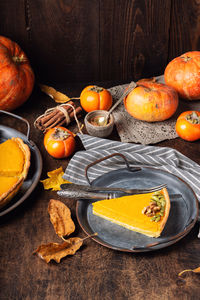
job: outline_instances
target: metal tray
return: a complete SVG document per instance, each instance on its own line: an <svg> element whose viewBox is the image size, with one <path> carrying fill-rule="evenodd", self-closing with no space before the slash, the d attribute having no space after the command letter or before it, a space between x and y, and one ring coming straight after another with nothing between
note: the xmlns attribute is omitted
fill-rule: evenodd
<svg viewBox="0 0 200 300"><path fill-rule="evenodd" d="M130 252L146 252L159 249L170 246L178 241L188 234L195 224L197 220L198 212L198 201L196 196L191 187L184 181L180 178L166 171L161 170L148 167L141 167L141 169L137 171L129 167L112 171L95 179L91 184L97 186L132 188L146 188L166 183L169 195L176 195L176 197L171 196L171 208L169 217L164 229L160 237L156 238L149 237L132 231L110 222L93 214L91 200L84 199L77 202L76 209L76 213L78 221L84 232L89 235L97 232L98 236L93 237L93 240L102 245L115 250ZM153 246L147 248L147 245L153 243ZM86 173L86 178L88 179L87 168Z"/></svg>
<svg viewBox="0 0 200 300"><path fill-rule="evenodd" d="M34 142L33 142L29 139L30 127L28 121L15 114L0 110L0 113L2 113L18 119L21 121L25 122L27 125L27 131L26 135L12 128L2 125L0 125L0 143L1 143L10 138L15 137L19 137L29 146L31 153L31 163L27 177L19 191L13 199L5 206L0 209L0 217L2 217L6 215L12 211L25 201L32 192L36 186L40 178L40 177L42 170L42 160L41 155L38 148L37 147Z"/></svg>

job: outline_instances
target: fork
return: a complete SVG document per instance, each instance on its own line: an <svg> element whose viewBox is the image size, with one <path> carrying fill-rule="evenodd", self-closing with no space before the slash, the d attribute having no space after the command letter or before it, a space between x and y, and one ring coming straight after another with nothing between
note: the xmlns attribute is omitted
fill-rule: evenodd
<svg viewBox="0 0 200 300"><path fill-rule="evenodd" d="M72 184L68 183L70 184L62 184L61 186L61 190L58 191L57 194L62 197L70 198L83 199L109 199L116 198L117 196L117 192L123 193L123 195L139 194L150 193L160 190L165 187L166 187L166 184L162 184L158 186L150 188L140 189L128 189L113 187L104 187L88 186L84 185Z"/></svg>

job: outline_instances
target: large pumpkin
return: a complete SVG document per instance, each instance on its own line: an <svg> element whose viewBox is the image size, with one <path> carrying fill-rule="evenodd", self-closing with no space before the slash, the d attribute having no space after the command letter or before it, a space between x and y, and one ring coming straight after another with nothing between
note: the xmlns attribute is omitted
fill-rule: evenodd
<svg viewBox="0 0 200 300"><path fill-rule="evenodd" d="M165 70L164 75L165 83L170 86L174 88L178 93L180 97L190 100L195 100L200 99L200 51L190 51L172 60L167 66Z"/></svg>
<svg viewBox="0 0 200 300"><path fill-rule="evenodd" d="M172 88L164 84L160 83L154 82L154 80L144 80L137 81L137 87L131 91L128 95L124 100L124 104L126 109L130 115L137 119L144 121L151 122L163 121L171 117L175 112L178 106L178 95L176 91Z"/></svg>
<svg viewBox="0 0 200 300"><path fill-rule="evenodd" d="M26 55L19 46L19 45L7 38L0 35L0 109L3 110L10 111L15 109L23 104L27 100L31 93L34 85L34 74L31 67Z"/></svg>

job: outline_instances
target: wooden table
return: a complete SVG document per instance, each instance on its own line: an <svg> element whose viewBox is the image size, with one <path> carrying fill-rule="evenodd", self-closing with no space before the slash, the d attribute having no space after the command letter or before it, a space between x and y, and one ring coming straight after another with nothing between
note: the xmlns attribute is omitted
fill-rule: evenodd
<svg viewBox="0 0 200 300"><path fill-rule="evenodd" d="M87 240L82 248L73 256L69 256L63 259L60 264L53 262L48 264L31 253L41 244L51 242L60 242L52 227L47 210L50 198L59 199L55 192L44 190L42 184L38 183L37 187L28 199L17 209L11 214L1 220L1 246L0 299L5 300L9 299L44 300L66 299L75 300L85 300L136 299L200 299L200 276L189 272L179 279L178 273L183 270L200 266L200 242L197 236L199 230L197 224L188 235L172 246L154 252L135 254L115 251L104 247L91 240ZM31 140L37 144L43 159L43 167L41 179L46 179L47 172L62 166L64 170L68 163L69 159L57 160L48 155L43 146L43 134L33 127L33 123L37 116L44 112L46 108L55 106L53 100L44 94L36 87L28 102L14 112L30 121L31 127ZM191 143L178 139L161 142L158 146L168 146L176 149L200 164L200 141ZM61 89L70 96L78 96L85 84L63 85ZM76 224L76 236L84 237L85 235L77 223L75 213L75 202L67 198L66 203L72 211L72 216ZM11 118L1 116L1 124L5 124L10 127L14 127L19 131L24 130L20 124ZM110 139L120 140L115 130ZM77 151L83 149L82 143L77 143ZM104 83L104 87L110 87L116 83Z"/></svg>

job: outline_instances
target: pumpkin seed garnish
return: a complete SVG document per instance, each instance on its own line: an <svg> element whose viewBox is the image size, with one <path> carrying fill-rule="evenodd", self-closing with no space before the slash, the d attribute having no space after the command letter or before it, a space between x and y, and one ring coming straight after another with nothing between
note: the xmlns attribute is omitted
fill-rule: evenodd
<svg viewBox="0 0 200 300"><path fill-rule="evenodd" d="M142 213L151 218L150 220L153 222L159 222L161 218L164 214L166 203L164 196L160 191L157 191L152 194L150 201L150 205L146 207L142 210Z"/></svg>
<svg viewBox="0 0 200 300"><path fill-rule="evenodd" d="M157 215L155 221L155 222L159 222L161 218L161 216L159 215Z"/></svg>

